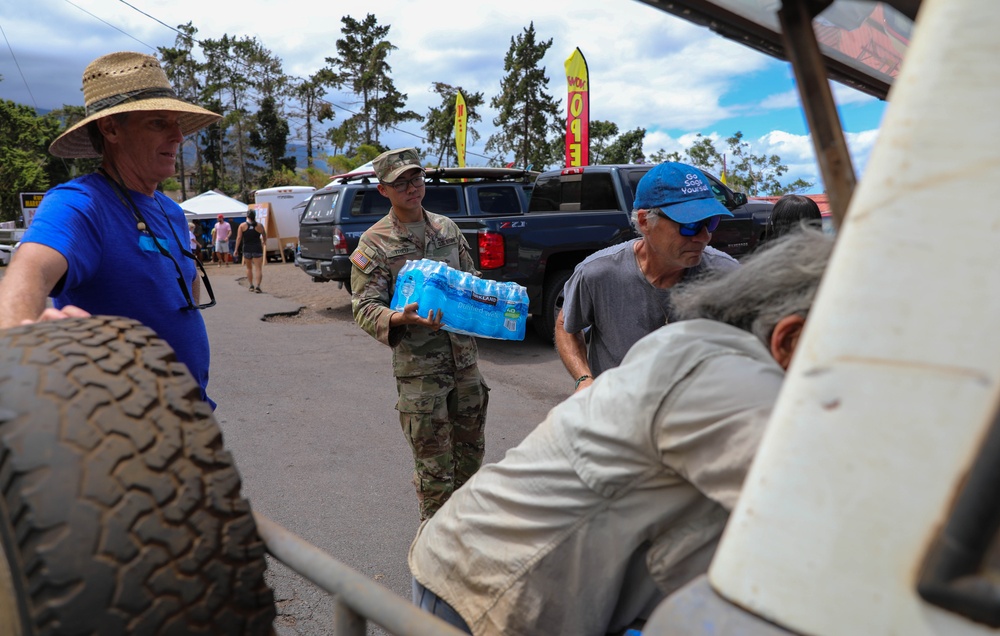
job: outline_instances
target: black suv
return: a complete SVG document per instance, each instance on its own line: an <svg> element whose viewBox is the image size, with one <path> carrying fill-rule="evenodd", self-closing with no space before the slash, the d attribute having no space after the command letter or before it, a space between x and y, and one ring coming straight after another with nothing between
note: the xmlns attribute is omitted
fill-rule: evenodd
<svg viewBox="0 0 1000 636"><path fill-rule="evenodd" d="M350 292L351 265L349 258L363 233L389 211L390 201L378 192L374 173L358 174L342 177L335 177L331 183L313 194L300 219L299 250L294 263L317 282L338 281ZM529 193L537 173L518 169L494 168L443 168L426 170L426 191L422 206L428 211L455 218L521 215L527 210ZM477 241L475 230L462 230L471 245Z"/></svg>

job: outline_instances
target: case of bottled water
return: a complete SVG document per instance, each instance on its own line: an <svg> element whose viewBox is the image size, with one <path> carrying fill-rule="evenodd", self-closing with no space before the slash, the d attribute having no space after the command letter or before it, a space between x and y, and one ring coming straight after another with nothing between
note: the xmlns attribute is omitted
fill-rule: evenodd
<svg viewBox="0 0 1000 636"><path fill-rule="evenodd" d="M419 313L426 318L428 311L440 309L442 313L442 328L448 331L480 337L513 340L524 340L528 310L527 289L515 283L501 282L479 278L469 273L457 270L444 263L428 259L407 262L399 272L390 308L401 312L405 305L415 302L419 303Z"/></svg>

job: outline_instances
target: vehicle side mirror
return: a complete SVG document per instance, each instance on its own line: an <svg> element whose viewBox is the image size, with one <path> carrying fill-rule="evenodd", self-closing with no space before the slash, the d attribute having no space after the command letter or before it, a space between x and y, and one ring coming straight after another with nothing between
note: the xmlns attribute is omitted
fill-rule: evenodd
<svg viewBox="0 0 1000 636"><path fill-rule="evenodd" d="M734 207L740 207L746 205L748 201L748 198L746 194L742 192L733 192L733 201Z"/></svg>

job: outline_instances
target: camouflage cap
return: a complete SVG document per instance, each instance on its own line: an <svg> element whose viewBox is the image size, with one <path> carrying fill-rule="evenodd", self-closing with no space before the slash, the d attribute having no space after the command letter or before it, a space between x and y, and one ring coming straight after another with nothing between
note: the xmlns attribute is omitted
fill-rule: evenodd
<svg viewBox="0 0 1000 636"><path fill-rule="evenodd" d="M387 151L381 154L372 161L374 172L379 180L386 183L396 181L401 174L411 169L422 169L419 156L416 148L401 148Z"/></svg>

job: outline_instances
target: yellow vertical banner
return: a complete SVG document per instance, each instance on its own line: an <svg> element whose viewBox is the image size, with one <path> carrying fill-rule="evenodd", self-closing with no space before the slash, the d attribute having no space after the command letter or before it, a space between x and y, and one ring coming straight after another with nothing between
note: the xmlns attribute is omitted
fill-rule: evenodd
<svg viewBox="0 0 1000 636"><path fill-rule="evenodd" d="M458 167L465 167L466 146L467 136L467 115L466 104L462 92L458 91L456 96L455 113L455 138Z"/></svg>
<svg viewBox="0 0 1000 636"><path fill-rule="evenodd" d="M577 47L565 63L566 76L568 85L567 120L565 148L566 167L589 166L589 81L586 61L580 49Z"/></svg>

